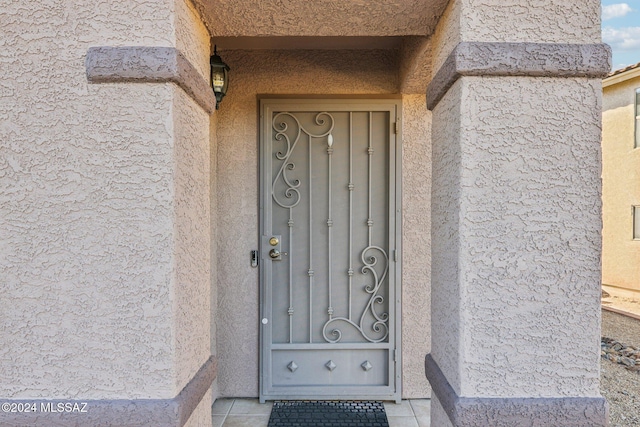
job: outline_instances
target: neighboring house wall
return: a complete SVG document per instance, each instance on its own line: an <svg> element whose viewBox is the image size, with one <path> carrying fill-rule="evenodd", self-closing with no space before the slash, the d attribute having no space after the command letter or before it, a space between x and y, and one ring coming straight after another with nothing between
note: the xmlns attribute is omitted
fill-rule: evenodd
<svg viewBox="0 0 640 427"><path fill-rule="evenodd" d="M111 400L128 399L173 399L210 357L209 327L209 115L177 85L170 83L143 84L129 83L88 84L84 61L90 46L151 46L178 47L204 78L208 80L209 35L192 6L184 0L94 2L45 0L33 3L9 2L0 8L0 37L4 46L0 61L1 75L11 77L0 82L0 308L0 362L2 398ZM210 416L210 392L195 411L188 424L205 425Z"/></svg>
<svg viewBox="0 0 640 427"><path fill-rule="evenodd" d="M393 50L361 51L343 51L335 50L313 51L298 50L286 51L257 50L249 51L220 51L232 70L230 88L217 113L217 206L218 302L216 326L219 363L218 385L221 396L258 396L259 294L258 270L250 268L249 253L258 247L258 95L274 94L299 96L310 95L392 95L398 93L397 52ZM404 116L402 128L404 197L403 303L402 334L404 356L403 365L404 397L425 397L429 395L429 386L424 374L424 355L429 352L430 342L429 296L430 288L429 206L430 202L430 113L426 111L425 95L405 95L403 99Z"/></svg>
<svg viewBox="0 0 640 427"><path fill-rule="evenodd" d="M603 162L603 220L602 283L607 285L640 291L640 240L634 240L634 227L633 206L640 206L640 148L635 148L636 129L636 90L640 88L640 67L604 80L603 97L603 131L602 140Z"/></svg>

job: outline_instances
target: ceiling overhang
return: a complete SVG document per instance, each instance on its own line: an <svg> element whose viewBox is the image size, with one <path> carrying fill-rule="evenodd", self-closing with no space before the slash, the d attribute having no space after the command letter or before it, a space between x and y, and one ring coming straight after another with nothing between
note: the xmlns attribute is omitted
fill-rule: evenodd
<svg viewBox="0 0 640 427"><path fill-rule="evenodd" d="M373 36L368 36L357 37L349 36L345 37L333 36L318 37L308 36L273 36L259 37L241 36L237 37L233 36L216 36L211 39L216 46L222 50L236 49L243 50L360 50L378 50L399 49L403 43L403 37L393 36L389 37Z"/></svg>
<svg viewBox="0 0 640 427"><path fill-rule="evenodd" d="M431 47L430 38L449 0L263 0L259 1L233 0L192 0L199 10L212 38L212 44L223 50L398 50L399 93L424 93L431 76Z"/></svg>
<svg viewBox="0 0 640 427"><path fill-rule="evenodd" d="M213 38L220 37L387 37L410 36L428 36L432 34L448 0L263 0L259 1L233 0L193 0Z"/></svg>

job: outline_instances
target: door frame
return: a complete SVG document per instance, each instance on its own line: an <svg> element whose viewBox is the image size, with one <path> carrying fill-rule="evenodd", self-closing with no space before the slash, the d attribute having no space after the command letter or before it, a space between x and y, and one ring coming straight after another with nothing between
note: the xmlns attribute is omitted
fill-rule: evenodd
<svg viewBox="0 0 640 427"><path fill-rule="evenodd" d="M289 105L298 107L308 105L315 110L322 111L324 105L344 104L343 111L353 111L358 108L367 111L390 111L389 138L389 246L389 279L393 278L394 301L389 301L389 316L394 318L392 345L395 350L390 351L389 369L393 369L393 391L389 394L369 394L358 395L359 399L391 400L400 403L402 395L402 313L401 309L402 293L402 142L401 134L402 112L402 103L399 97L381 97L374 95L370 97L348 96L321 97L313 96L286 96L271 95L258 98L259 129L258 135L259 155L258 167L259 185L259 289L260 306L259 321L259 399L262 404L267 400L291 399L291 396L277 395L269 392L268 369L271 362L270 348L265 343L272 341L270 320L273 314L269 311L272 287L267 286L267 279L271 274L271 263L264 243L269 237L270 231L271 213L264 208L271 200L271 181L266 179L266 172L271 170L271 155L265 151L265 135L270 135L272 123L264 117L270 117L270 105L284 108ZM328 399L327 396L296 395L294 399ZM332 399L341 397L337 391ZM353 398L349 394L344 398Z"/></svg>

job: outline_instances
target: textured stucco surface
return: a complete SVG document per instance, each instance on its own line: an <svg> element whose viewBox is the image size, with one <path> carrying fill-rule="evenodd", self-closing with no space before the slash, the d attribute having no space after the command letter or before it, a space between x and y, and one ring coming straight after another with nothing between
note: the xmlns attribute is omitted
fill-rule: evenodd
<svg viewBox="0 0 640 427"><path fill-rule="evenodd" d="M429 84L427 91L427 106L431 110L460 76L524 76L547 77L605 77L611 69L611 48L605 44L526 43L492 42L461 42L454 49Z"/></svg>
<svg viewBox="0 0 640 427"><path fill-rule="evenodd" d="M454 427L449 418L446 412L435 395L432 395L431 400L431 425L435 426L444 427Z"/></svg>
<svg viewBox="0 0 640 427"><path fill-rule="evenodd" d="M209 81L210 67L209 61L210 43L210 36L201 17L190 0L174 0L174 6L175 16L173 20L173 24L175 29L175 46L199 72L206 81Z"/></svg>
<svg viewBox="0 0 640 427"><path fill-rule="evenodd" d="M1 108L7 120L2 128L2 214L1 277L3 331L1 355L4 375L3 388L6 397L23 398L47 397L124 398L167 397L173 394L171 356L170 298L171 264L171 190L170 113L172 89L168 84L150 88L139 86L73 87L73 83L84 80L81 54L78 53L76 78L64 74L64 65L55 73L64 83L54 89L39 84L26 72L15 81L21 107L16 109L7 101ZM64 112L56 108L62 98L68 105ZM80 98L73 93L74 89L91 93ZM55 115L45 114L44 108L60 112ZM141 105L132 105L130 99L140 99Z"/></svg>
<svg viewBox="0 0 640 427"><path fill-rule="evenodd" d="M543 397L525 398L514 397L506 398L491 398L461 397L457 395L432 357L428 354L425 359L425 372L433 388L433 393L436 397L437 401L454 425L458 427L493 426L515 427L546 426L589 427L608 426L608 409L605 399L601 397L572 397L560 398L556 397L548 398Z"/></svg>
<svg viewBox="0 0 640 427"><path fill-rule="evenodd" d="M174 124L174 169L173 176L175 183L174 205L175 203L174 220L175 245L174 250L175 274L173 286L175 297L172 309L174 314L176 387L179 391L187 384L210 355L210 294L211 290L210 273L210 168L209 113L185 92L174 86L172 113ZM175 16L176 46L201 74L201 82L208 82L209 35L192 5L186 0L177 0L175 4ZM209 91L208 87L201 89Z"/></svg>
<svg viewBox="0 0 640 427"><path fill-rule="evenodd" d="M385 36L410 35L429 35L433 30L442 11L446 4L446 0L353 0L349 1L329 0L318 2L302 0L289 1L271 0L263 0L259 2L248 2L240 0L195 0L194 2L202 12L212 36Z"/></svg>
<svg viewBox="0 0 640 427"><path fill-rule="evenodd" d="M405 37L400 50L399 70L400 82L400 92L404 94L424 94L427 85L431 79L432 45L431 38L425 37Z"/></svg>
<svg viewBox="0 0 640 427"><path fill-rule="evenodd" d="M86 56L87 79L92 83L163 83L170 82L175 83L194 99L208 113L212 113L215 108L216 100L207 80L185 57L178 49L171 47L137 46L103 46L99 47L90 47Z"/></svg>
<svg viewBox="0 0 640 427"><path fill-rule="evenodd" d="M437 25L432 37L432 49L433 53L432 62L432 74L437 73L455 47L462 41L461 34L461 20L462 0L450 0Z"/></svg>
<svg viewBox="0 0 640 427"><path fill-rule="evenodd" d="M564 0L542 0L534 2L527 0L451 0L436 29L434 36L434 73L438 70L455 46L462 41L504 42L557 43L597 43L601 42L600 25L600 3L596 1L568 2Z"/></svg>
<svg viewBox="0 0 640 427"><path fill-rule="evenodd" d="M431 247L430 243L431 177L431 114L426 108L425 95L404 95L402 99L403 115L402 129L403 157L403 246L402 261L403 265L402 278L402 347L403 359L402 370L404 382L403 398L424 398L430 395L429 383L424 375L423 357L430 352L431 339L430 332L430 276Z"/></svg>
<svg viewBox="0 0 640 427"><path fill-rule="evenodd" d="M460 29L462 41L498 41L548 43L590 43L599 42L601 37L600 26L600 3L592 0L577 2L569 2L562 0L542 0L533 2L529 0L461 0L463 4L463 12Z"/></svg>
<svg viewBox="0 0 640 427"><path fill-rule="evenodd" d="M189 312L191 306L207 311L200 299L209 300L207 267L198 264L208 258L207 117L179 88L171 84L116 84L88 85L83 59L89 47L97 45L175 46L175 4L168 1L114 2L105 3L47 0L27 6L12 0L0 10L0 38L5 47L0 55L0 71L15 78L3 81L0 102L0 224L0 271L2 333L0 354L4 398L73 398L98 399L173 398L209 356L208 316ZM201 322L194 328L205 337L191 337L195 321ZM208 47L199 54L208 56ZM203 240L194 229L205 235Z"/></svg>
<svg viewBox="0 0 640 427"><path fill-rule="evenodd" d="M635 105L635 97L636 89L640 88L640 76L608 87L603 89L603 120L602 143L603 171L603 238L602 261L602 283L609 285L623 287L629 289L640 290L640 241L633 241L633 219L631 206L640 206L640 149L634 149Z"/></svg>
<svg viewBox="0 0 640 427"><path fill-rule="evenodd" d="M485 397L528 396L534 397L598 396L599 287L600 213L600 81L585 79L463 77L453 87L434 111L434 176L442 175L433 185L433 277L434 358L459 396ZM435 124L460 116L459 126ZM453 171L450 182L443 181L448 169ZM439 330L440 314L444 315L443 331ZM459 277L446 276L454 267ZM447 329L449 325L459 328L457 333ZM557 358L558 354L571 354L570 358ZM454 140L443 139L450 134Z"/></svg>
<svg viewBox="0 0 640 427"><path fill-rule="evenodd" d="M250 268L249 251L258 248L258 94L304 94L326 95L329 87L332 94L361 95L395 94L398 89L398 78L395 69L396 54L390 51L224 51L223 57L233 70L233 82L216 115L217 161L217 254L218 302L216 323L219 364L218 386L221 396L258 396L258 331L259 296L258 270ZM402 126L405 143L405 160L411 156L402 177L418 186L413 190L405 185L404 208L410 225L425 227L423 236L413 236L403 242L404 253L403 264L406 272L403 278L408 289L403 289L403 302L408 301L407 310L416 318L407 320L403 335L407 344L403 367L407 370L403 380L405 394L424 397L428 390L422 366L424 355L428 350L428 303L418 299L428 298L428 260L416 258L428 253L428 160L414 158L429 154L429 136L430 122L423 95L402 98L412 123L405 119ZM415 191L415 198L411 198L411 191ZM405 236L412 231L405 229Z"/></svg>
<svg viewBox="0 0 640 427"><path fill-rule="evenodd" d="M77 427L91 426L96 427L107 427L111 426L128 427L152 426L157 427L178 427L184 425L190 417L196 420L209 419L203 416L206 411L210 418L211 392L210 387L217 370L215 357L210 357L200 368L186 386L175 397L166 399L103 399L99 400L83 399L51 399L5 400L0 398L0 403L15 405L28 405L29 411L0 411L0 425L8 427L13 426L48 427L54 426ZM60 404L78 409L67 413L57 409ZM57 410L41 409L49 407ZM199 421L196 425L206 425Z"/></svg>
<svg viewBox="0 0 640 427"><path fill-rule="evenodd" d="M461 383L459 375L461 327L460 320L460 261L458 257L459 249L460 231L461 155L460 141L461 113L460 109L461 83L459 79L432 112L432 142L431 257L432 288L431 295L431 325L432 341L431 354L454 388Z"/></svg>
<svg viewBox="0 0 640 427"><path fill-rule="evenodd" d="M210 354L217 358L217 317L218 295L218 258L217 254L218 236L217 230L218 218L217 208L218 200L215 195L218 194L217 181L217 119L218 115L217 113L210 116L209 128L210 154L209 165L210 173L209 177L210 205L210 251L211 255L210 264L210 284L211 288L210 295ZM217 380L217 374L212 387L212 399L215 400L219 395Z"/></svg>
<svg viewBox="0 0 640 427"><path fill-rule="evenodd" d="M213 403L212 394L210 389L205 395L198 406L193 413L184 426L187 427L197 427L210 426L212 421L211 420L211 407Z"/></svg>
<svg viewBox="0 0 640 427"><path fill-rule="evenodd" d="M174 224L175 242L174 252L175 268L173 312L175 316L175 352L176 386L179 390L189 381L199 367L210 355L210 264L209 165L208 115L182 91L175 88L173 109L175 148L174 172L175 186L175 220Z"/></svg>

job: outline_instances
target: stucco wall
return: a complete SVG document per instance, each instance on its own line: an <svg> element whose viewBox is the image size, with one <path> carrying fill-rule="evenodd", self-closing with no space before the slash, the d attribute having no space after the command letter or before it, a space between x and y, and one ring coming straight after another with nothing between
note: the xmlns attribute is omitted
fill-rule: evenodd
<svg viewBox="0 0 640 427"><path fill-rule="evenodd" d="M600 4L595 1L569 2L562 0L545 0L534 2L527 0L461 0L464 5L460 29L462 41L499 41L549 43L559 42L566 43L588 43L600 41L601 36L600 27Z"/></svg>
<svg viewBox="0 0 640 427"><path fill-rule="evenodd" d="M350 1L328 0L317 2L302 0L295 0L284 2L277 0L263 0L259 2L248 2L240 0L195 0L205 19L213 36L247 36L251 37L276 36L382 36L427 35L432 32L447 0L354 0Z"/></svg>
<svg viewBox="0 0 640 427"><path fill-rule="evenodd" d="M426 109L426 100L424 95L404 95L402 99L403 115L402 129L403 157L403 245L402 260L403 264L402 285L402 342L403 362L402 366L404 387L403 398L422 398L430 396L430 386L424 374L424 356L431 351L431 309L430 305L431 249L431 112Z"/></svg>
<svg viewBox="0 0 640 427"><path fill-rule="evenodd" d="M640 241L633 241L633 219L631 207L640 205L640 150L634 148L635 106L635 92L640 86L640 76L628 81L603 88L603 121L602 144L603 168L603 225L602 280L604 284L636 290L640 290Z"/></svg>
<svg viewBox="0 0 640 427"><path fill-rule="evenodd" d="M209 257L206 250L199 254L203 241L185 234L194 228L208 235L208 218L207 187L197 196L190 192L194 182L200 190L207 160L206 119L180 89L170 84L87 84L84 57L90 46L120 46L125 45L176 46L176 5L171 1L125 1L104 3L46 0L26 6L20 1L5 2L0 12L0 35L5 47L0 60L1 74L14 77L1 83L0 100L0 229L0 288L3 294L0 304L2 324L0 355L3 398L74 398L95 399L172 398L207 358L208 337L193 339L187 332L195 320L208 329L208 318L189 320L193 313L179 312L203 296L208 300L208 270L191 268ZM194 48L184 53L193 57Z"/></svg>
<svg viewBox="0 0 640 427"><path fill-rule="evenodd" d="M433 318L459 328L457 333L447 328L434 328L436 360L459 395L493 397L522 396L550 397L573 396L598 396L599 314L600 189L597 184L600 174L600 81L583 79L464 77L457 82L434 111L434 119L461 116L459 134L447 142L445 124L434 128L434 169L438 175L448 169L458 169L448 185L441 176L434 184L434 219L450 218L442 223L434 221L434 242L442 259L434 261L434 302ZM459 249L442 245L448 235L455 239ZM556 356L567 349L570 342L571 358L563 359ZM445 115L438 108L458 108ZM447 275L447 271L458 271L459 276Z"/></svg>
<svg viewBox="0 0 640 427"><path fill-rule="evenodd" d="M600 3L593 1L569 2L562 0L544 0L533 2L529 0L451 0L437 26L434 35L434 74L438 70L453 48L462 41L555 43L595 43L601 41L600 24Z"/></svg>
<svg viewBox="0 0 640 427"><path fill-rule="evenodd" d="M453 427L451 422L445 411L435 395L431 399L431 415L430 419L431 425L441 427Z"/></svg>
<svg viewBox="0 0 640 427"><path fill-rule="evenodd" d="M461 81L458 80L433 111L432 144L432 166L433 174L431 208L432 212L432 226L431 230L432 248L432 291L431 300L432 344L432 356L446 376L448 381L454 388L460 384L459 367L460 363L460 301L461 287L459 273L460 269L458 256L459 250L461 160L459 134L461 117L460 113Z"/></svg>
<svg viewBox="0 0 640 427"><path fill-rule="evenodd" d="M173 8L175 13L173 23L175 33L175 47L184 54L189 61L207 81L209 80L210 68L209 60L210 48L210 38L209 33L196 10L190 0L174 0Z"/></svg>
<svg viewBox="0 0 640 427"><path fill-rule="evenodd" d="M258 334L259 294L258 271L249 266L249 251L258 248L258 94L371 94L376 95L397 93L396 53L388 51L226 51L220 53L232 69L230 89L217 114L217 241L218 273L217 348L219 359L218 387L222 396L258 396ZM425 396L428 389L422 365L429 343L429 322L428 298L429 292L428 259L419 258L428 254L428 232L429 144L430 116L426 111L424 96L407 96L402 99L406 110L403 124L404 158L411 158L404 167L403 178L406 182L404 200L406 236L410 227L427 227L404 241L403 305L408 314L404 323L404 379L405 395Z"/></svg>
<svg viewBox="0 0 640 427"><path fill-rule="evenodd" d="M462 372L469 380L462 390L463 395L469 392L490 396L525 395L550 396L599 396L599 297L601 230L600 207L600 134L601 88L599 80L575 79L525 78L514 81L498 78L471 78L462 93L464 139L477 141L462 148L469 161L462 174L462 187L474 185L481 188L469 195L461 211L464 220L461 247L485 247L462 261L474 268L465 271L464 282L483 285L467 289L464 323L470 327L463 339L465 358L471 362ZM571 342L573 361L565 362L554 356ZM536 330L553 332L552 336L534 334ZM503 366L508 367L508 379L503 377ZM521 130L514 130L514 123L520 123Z"/></svg>
<svg viewBox="0 0 640 427"><path fill-rule="evenodd" d="M210 252L211 256L210 263L210 284L211 288L210 295L210 354L217 358L218 354L217 349L217 322L218 292L218 256L217 252L218 242L218 199L216 195L218 194L217 175L217 153L218 149L217 138L217 119L218 115L216 111L210 118L209 130L210 152L210 160L209 164L210 172L209 180L210 202ZM212 386L212 398L216 399L219 395L217 376Z"/></svg>
<svg viewBox="0 0 640 427"><path fill-rule="evenodd" d="M175 276L173 286L175 297L172 308L175 318L175 344L176 393L181 390L210 356L211 300L210 263L211 259L210 244L210 167L209 114L181 89L173 85L174 93L172 111L174 126L174 150L175 210L174 214L175 252ZM176 0L174 23L176 34L176 46L196 68L205 80L209 81L209 35L192 5L187 0Z"/></svg>
<svg viewBox="0 0 640 427"><path fill-rule="evenodd" d="M175 88L173 112L175 134L175 220L174 230L175 236L175 276L173 286L175 294L172 309L175 316L175 346L176 392L180 391L209 357L210 353L210 257L209 145L208 114L179 88Z"/></svg>
<svg viewBox="0 0 640 427"><path fill-rule="evenodd" d="M600 189L599 139L601 94L599 80L519 77L461 77L433 110L432 263L432 329L433 357L459 396L508 397L598 396ZM559 0L532 2L525 0L451 0L433 36L433 70L435 74L459 42L599 43L600 6L597 1L570 3ZM446 426L441 408L437 401L431 406L434 419ZM570 348L571 360L554 357Z"/></svg>
<svg viewBox="0 0 640 427"><path fill-rule="evenodd" d="M433 61L432 68L432 73L435 75L445 61L448 55L452 52L456 45L462 41L461 26L461 12L463 5L463 0L450 0L432 36Z"/></svg>
<svg viewBox="0 0 640 427"><path fill-rule="evenodd" d="M187 421L184 427L200 427L211 426L212 424L211 407L213 402L211 389L205 395L197 407Z"/></svg>

